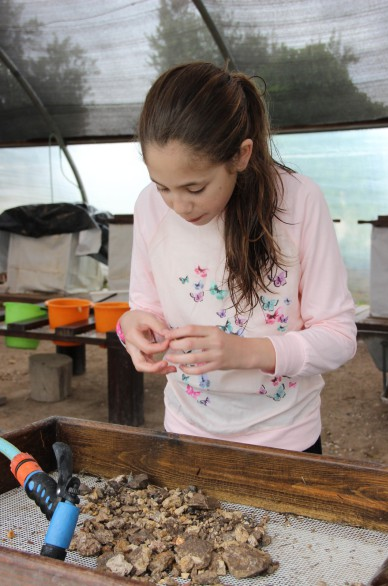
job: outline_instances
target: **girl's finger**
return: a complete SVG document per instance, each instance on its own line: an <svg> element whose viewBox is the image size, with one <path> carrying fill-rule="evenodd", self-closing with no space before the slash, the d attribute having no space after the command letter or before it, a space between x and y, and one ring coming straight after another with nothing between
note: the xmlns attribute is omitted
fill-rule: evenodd
<svg viewBox="0 0 388 586"><path fill-rule="evenodd" d="M204 350L203 351L192 353L173 353L164 355L165 360L174 364L187 366L190 365L195 365L197 366L201 364L208 363L211 358L211 353L210 355L208 351Z"/></svg>
<svg viewBox="0 0 388 586"><path fill-rule="evenodd" d="M179 367L179 370L188 375L198 375L205 374L217 369L217 364L210 362L208 363L199 363L195 365L184 365Z"/></svg>
<svg viewBox="0 0 388 586"><path fill-rule="evenodd" d="M164 338L170 340L174 340L186 338L199 337L203 337L208 335L212 331L213 327L205 326L194 326L192 325L163 330L161 334Z"/></svg>
<svg viewBox="0 0 388 586"><path fill-rule="evenodd" d="M155 362L147 359L143 359L138 361L135 365L136 369L146 373L155 374L161 374L166 375L177 371L175 366L171 365L165 360Z"/></svg>
<svg viewBox="0 0 388 586"><path fill-rule="evenodd" d="M133 334L133 340L130 344L135 344L143 353L148 354L155 354L160 353L166 351L169 345L169 341L165 340L160 342L147 341L144 336L137 333Z"/></svg>

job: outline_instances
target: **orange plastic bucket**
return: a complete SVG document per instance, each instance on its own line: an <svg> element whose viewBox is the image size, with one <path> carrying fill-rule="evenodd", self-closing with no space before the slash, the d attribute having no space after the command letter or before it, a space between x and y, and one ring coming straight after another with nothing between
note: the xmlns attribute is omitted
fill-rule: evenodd
<svg viewBox="0 0 388 586"><path fill-rule="evenodd" d="M99 302L101 303L94 303L95 326L96 331L101 332L105 332L115 330L117 322L121 315L130 309L129 304L125 302Z"/></svg>
<svg viewBox="0 0 388 586"><path fill-rule="evenodd" d="M49 327L53 329L80 321L86 320L89 318L92 302L89 300L77 298L54 298L48 300L45 302L48 308ZM71 346L78 345L77 343L63 342L55 342L56 345L65 346Z"/></svg>

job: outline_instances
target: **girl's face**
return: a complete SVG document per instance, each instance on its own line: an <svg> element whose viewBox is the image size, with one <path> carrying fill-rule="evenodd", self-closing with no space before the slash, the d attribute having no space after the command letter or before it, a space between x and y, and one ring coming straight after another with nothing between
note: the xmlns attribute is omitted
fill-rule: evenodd
<svg viewBox="0 0 388 586"><path fill-rule="evenodd" d="M198 226L206 224L223 212L233 192L237 177L237 172L243 170L248 162L251 150L251 142L248 138L242 145L246 142L250 143L248 160L242 169L242 154L239 155L233 163L216 165L191 153L189 149L177 141L171 141L164 146L160 146L153 143L147 145L145 156L146 163L151 179L155 184L167 206L185 220Z"/></svg>

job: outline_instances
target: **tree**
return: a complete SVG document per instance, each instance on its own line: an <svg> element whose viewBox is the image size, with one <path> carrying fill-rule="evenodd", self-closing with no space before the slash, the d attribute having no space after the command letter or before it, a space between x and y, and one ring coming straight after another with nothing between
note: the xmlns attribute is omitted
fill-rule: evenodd
<svg viewBox="0 0 388 586"><path fill-rule="evenodd" d="M352 82L348 67L358 59L350 48L342 46L340 39L333 33L328 43L311 43L300 49L292 48L269 39L256 29L242 35L232 13L221 13L221 4L217 10L217 3L213 2L213 19L227 44L239 69L252 76L260 76L265 82L267 89L266 95L273 124L277 127L300 126L373 119L388 116L388 108L382 103L374 102ZM151 62L159 74L174 64L202 59L221 65L223 61L219 51L199 14L190 0L160 0L159 11L159 23L155 35L150 36L149 40L152 51Z"/></svg>
<svg viewBox="0 0 388 586"><path fill-rule="evenodd" d="M87 122L87 113L82 107L85 97L89 93L88 76L95 67L95 62L86 57L82 47L71 42L70 38L59 39L55 36L48 40L43 52L41 46L42 25L35 19L22 22L23 5L15 5L14 0L2 0L1 12L0 45L15 64L21 74L28 82L51 113L62 112L67 109L71 111L77 110L77 129L80 135ZM27 110L32 109L30 99L24 93L17 82L4 65L0 63L0 116L3 110L4 118L1 119L2 135L6 138L8 124L16 124L18 117L18 109ZM31 125L35 124L31 116Z"/></svg>
<svg viewBox="0 0 388 586"><path fill-rule="evenodd" d="M222 61L219 51L209 31L203 24L202 19L191 2L187 0L160 0L159 11L159 22L155 34L148 38L152 51L150 62L159 74L175 64L196 60L209 61L221 65Z"/></svg>
<svg viewBox="0 0 388 586"><path fill-rule="evenodd" d="M333 44L315 43L296 50L283 45L276 45L272 48L270 61L262 68L262 76L268 80L268 88L270 99L270 110L274 124L278 126L307 125L354 121L379 118L388 115L388 110L383 104L370 100L366 93L360 91L351 80L348 68L350 63L357 61L356 57L348 47L341 51L338 43Z"/></svg>

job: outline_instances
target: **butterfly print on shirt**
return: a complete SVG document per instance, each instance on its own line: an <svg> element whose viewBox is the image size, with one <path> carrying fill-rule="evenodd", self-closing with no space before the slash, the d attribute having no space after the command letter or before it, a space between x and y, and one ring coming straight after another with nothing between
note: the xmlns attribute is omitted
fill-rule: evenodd
<svg viewBox="0 0 388 586"><path fill-rule="evenodd" d="M186 389L186 393L190 396L196 399L201 395L201 391L195 391L193 387L191 385L187 384Z"/></svg>
<svg viewBox="0 0 388 586"><path fill-rule="evenodd" d="M224 300L227 295L228 295L228 291L226 290L220 289L216 283L214 282L213 282L210 287L210 293L215 296L219 300Z"/></svg>
<svg viewBox="0 0 388 586"><path fill-rule="evenodd" d="M287 284L287 271L282 271L273 278L271 279L270 277L270 281L273 282L273 283L275 287L279 287L283 286Z"/></svg>
<svg viewBox="0 0 388 586"><path fill-rule="evenodd" d="M205 278L207 277L207 273L208 269L206 268L202 268L198 265L194 270L195 273L203 278Z"/></svg>
<svg viewBox="0 0 388 586"><path fill-rule="evenodd" d="M190 294L190 298L191 296L195 302L202 302L204 298L204 291L200 291L195 293L191 292Z"/></svg>
<svg viewBox="0 0 388 586"><path fill-rule="evenodd" d="M268 312L274 311L275 307L278 305L279 301L278 299L268 299L268 298L264 296L260 296L260 302L262 307L264 311L270 311Z"/></svg>
<svg viewBox="0 0 388 586"><path fill-rule="evenodd" d="M207 388L209 388L210 384L210 381L207 375L208 374L202 374L201 376L200 374L200 379L199 386L204 389Z"/></svg>

